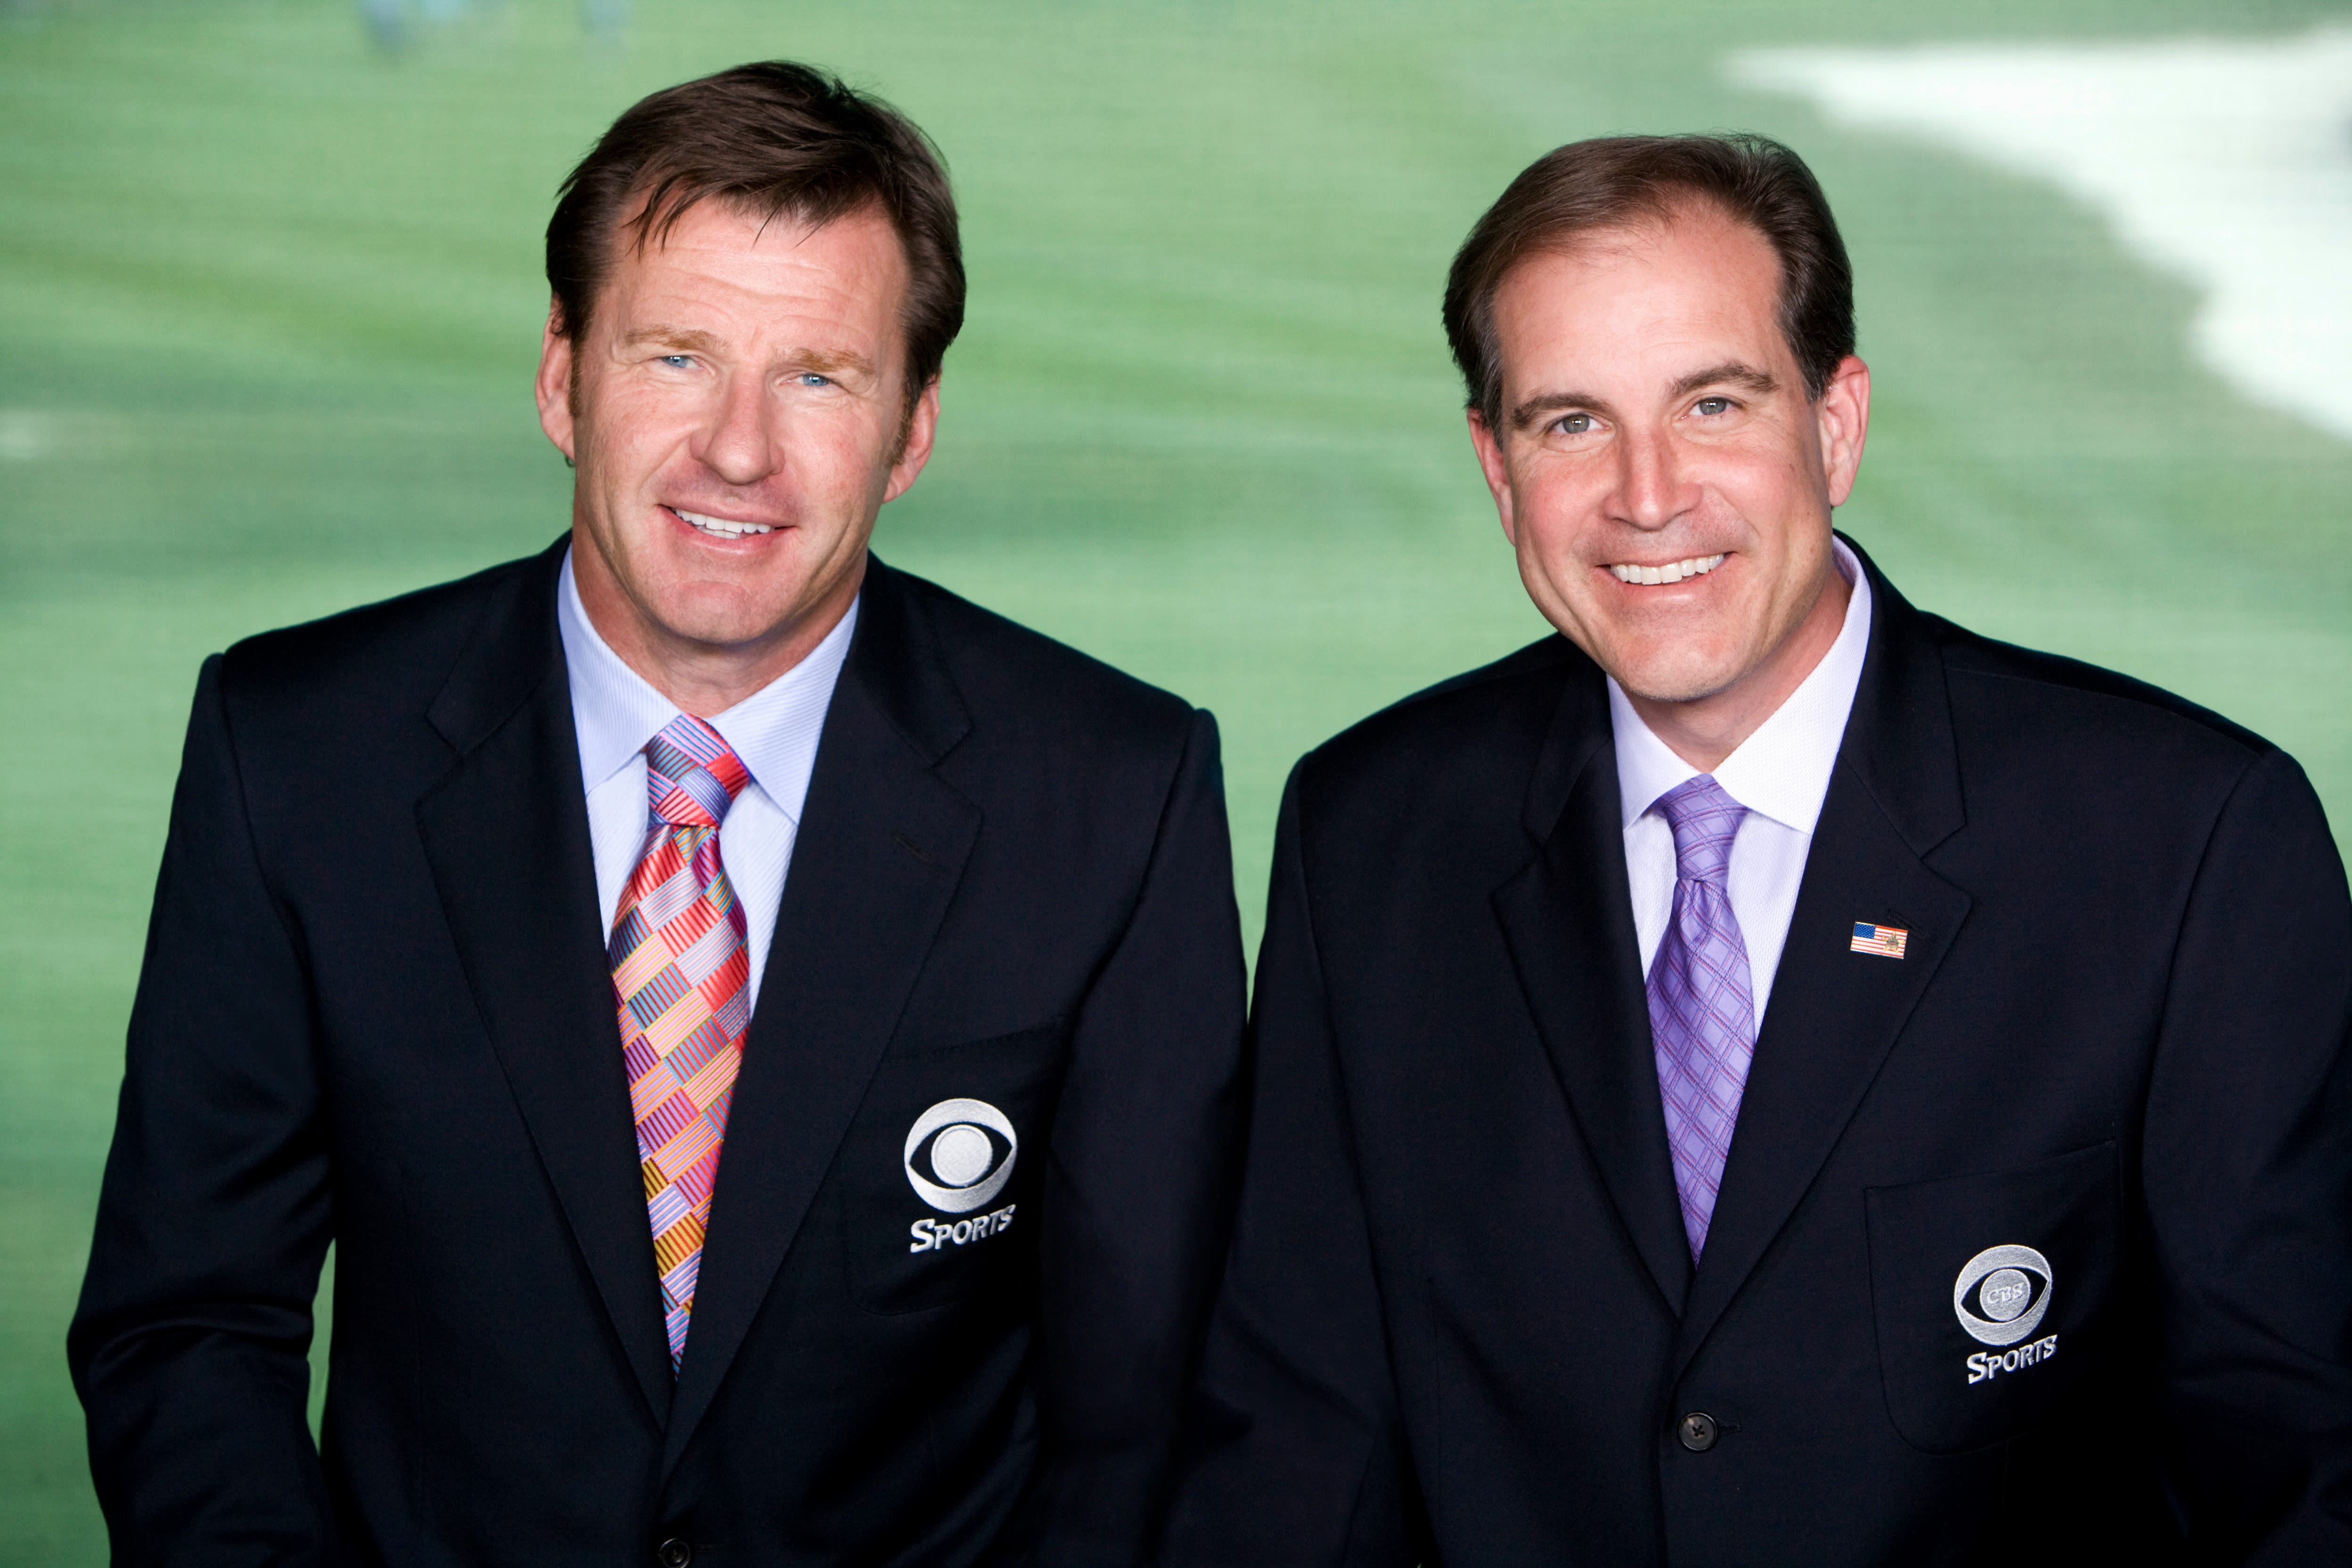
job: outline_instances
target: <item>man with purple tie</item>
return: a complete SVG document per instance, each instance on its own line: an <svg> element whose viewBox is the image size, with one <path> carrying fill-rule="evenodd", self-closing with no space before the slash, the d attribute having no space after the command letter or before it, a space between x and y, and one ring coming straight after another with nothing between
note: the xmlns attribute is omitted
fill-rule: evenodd
<svg viewBox="0 0 2352 1568"><path fill-rule="evenodd" d="M1794 153L1757 137L1625 137L1561 147L1525 171L1475 227L1454 262L1444 306L1476 454L1530 597L1560 634L1375 715L1304 758L1286 790L1254 1008L1254 1103L1244 1189L1163 1554L1170 1568L1550 1564L1804 1565L2352 1561L2352 907L2321 806L2291 758L2216 716L2116 674L1990 642L1911 607L1831 518L1854 485L1870 414L1845 254L1821 190Z"/></svg>

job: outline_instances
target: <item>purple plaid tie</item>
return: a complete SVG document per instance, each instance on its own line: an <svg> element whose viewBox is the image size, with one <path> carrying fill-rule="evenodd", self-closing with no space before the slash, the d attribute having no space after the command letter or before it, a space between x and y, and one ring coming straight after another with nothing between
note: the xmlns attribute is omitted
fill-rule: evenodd
<svg viewBox="0 0 2352 1568"><path fill-rule="evenodd" d="M1688 1244L1695 1263L1703 1250L1753 1052L1755 1031L1752 983L1747 950L1728 898L1727 878L1733 840L1747 813L1709 774L1699 774L1663 795L1654 805L1673 828L1678 870L1672 912L1648 975L1647 996L1664 1119Z"/></svg>

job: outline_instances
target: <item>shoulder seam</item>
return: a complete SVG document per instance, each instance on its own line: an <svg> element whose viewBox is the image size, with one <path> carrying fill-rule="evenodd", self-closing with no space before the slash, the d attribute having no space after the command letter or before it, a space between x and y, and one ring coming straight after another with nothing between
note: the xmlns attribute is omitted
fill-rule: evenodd
<svg viewBox="0 0 2352 1568"><path fill-rule="evenodd" d="M2281 751L2274 742L2195 702L2119 672L2101 671L2145 690L2115 689L2053 679L2025 671L1988 668L1945 660L1947 675L2011 682L2124 704L2131 708L2167 716L2234 745L2252 759Z"/></svg>

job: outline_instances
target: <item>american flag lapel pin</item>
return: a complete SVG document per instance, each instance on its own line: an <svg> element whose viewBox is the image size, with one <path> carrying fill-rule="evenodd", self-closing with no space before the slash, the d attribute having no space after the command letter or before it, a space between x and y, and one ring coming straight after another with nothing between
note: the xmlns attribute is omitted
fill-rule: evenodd
<svg viewBox="0 0 2352 1568"><path fill-rule="evenodd" d="M1864 922L1854 922L1849 951L1900 960L1904 958L1909 932L1906 929Z"/></svg>

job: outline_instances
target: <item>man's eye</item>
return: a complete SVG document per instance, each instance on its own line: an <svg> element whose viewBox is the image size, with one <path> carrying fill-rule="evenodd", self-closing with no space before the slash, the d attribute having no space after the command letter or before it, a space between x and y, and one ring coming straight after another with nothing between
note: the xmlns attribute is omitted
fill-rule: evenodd
<svg viewBox="0 0 2352 1568"><path fill-rule="evenodd" d="M674 353L660 356L659 363L674 368L684 368L689 366L692 362L691 355Z"/></svg>
<svg viewBox="0 0 2352 1568"><path fill-rule="evenodd" d="M809 372L801 374L795 378L802 385L813 387L822 387L833 384L830 378L819 373Z"/></svg>
<svg viewBox="0 0 2352 1568"><path fill-rule="evenodd" d="M1694 406L1694 412L1705 416L1713 416L1727 412L1732 406L1731 400L1726 397L1713 396L1700 399Z"/></svg>
<svg viewBox="0 0 2352 1568"><path fill-rule="evenodd" d="M1564 435L1580 435L1588 433L1593 428L1594 421L1591 414L1574 413L1561 416L1556 423L1555 429Z"/></svg>

